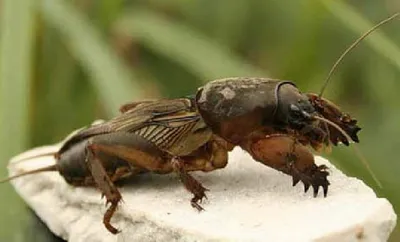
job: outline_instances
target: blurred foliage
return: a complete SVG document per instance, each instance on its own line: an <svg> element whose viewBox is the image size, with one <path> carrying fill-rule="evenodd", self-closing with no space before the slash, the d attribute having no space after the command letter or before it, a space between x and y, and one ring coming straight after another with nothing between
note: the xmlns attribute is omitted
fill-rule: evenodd
<svg viewBox="0 0 400 242"><path fill-rule="evenodd" d="M2 168L0 174L5 177L8 158L27 148L59 141L73 129L86 125L98 118L108 118L117 113L120 104L133 99L182 96L194 93L202 83L219 77L236 76L264 76L295 81L302 91L318 92L331 66L345 48L370 27L400 8L399 2L395 0L374 1L370 0L351 0L344 2L335 0L317 1L311 0L289 1L259 0L96 0L2 0L0 32L0 140ZM360 148L383 184L383 188L379 189L349 148L337 147L329 157L347 174L359 177L372 186L379 195L388 198L399 213L400 209L400 183L398 176L400 165L397 161L400 130L400 96L397 92L400 88L400 42L399 19L383 27L358 46L339 67L325 95L358 119L362 127ZM0 220L0 241L44 241L40 235L36 236L26 232L30 224L27 210L9 185L1 185ZM392 236L393 241L400 241L400 228Z"/></svg>

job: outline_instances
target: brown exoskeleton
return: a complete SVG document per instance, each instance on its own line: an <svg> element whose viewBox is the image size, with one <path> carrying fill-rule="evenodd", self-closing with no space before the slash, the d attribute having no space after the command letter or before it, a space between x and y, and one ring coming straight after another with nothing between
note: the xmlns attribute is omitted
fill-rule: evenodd
<svg viewBox="0 0 400 242"><path fill-rule="evenodd" d="M164 174L173 172L177 173L184 186L194 195L190 204L197 209L202 210L198 202L205 197L206 188L188 173L192 171L210 171L225 167L228 161L228 152L238 145L251 154L254 159L266 165L292 176L294 186L302 180L306 192L312 185L316 197L321 186L326 197L329 185L328 174L324 165L317 166L314 162L314 158L306 146L318 149L325 145L342 143L349 146L350 141L358 142L357 132L361 129L356 125L357 121L339 110L333 103L317 95L301 93L292 82L259 78L236 77L212 81L199 89L194 97L190 98L155 100L129 103L122 106L120 115L106 122L88 127L69 137L54 155L57 161L55 165L16 175L5 180L44 171L58 171L69 184L76 186L96 186L111 204L104 215L103 222L106 228L112 233L118 233L117 229L111 225L110 221L122 196L114 184L118 180L144 172L152 172Z"/></svg>
<svg viewBox="0 0 400 242"><path fill-rule="evenodd" d="M130 103L122 106L120 115L108 121L83 129L67 139L55 155L57 163L52 166L17 175L11 178L43 171L58 171L69 184L76 186L95 186L102 192L110 206L104 215L103 222L106 228L112 233L118 233L117 229L111 225L110 221L122 196L114 184L118 180L144 172L152 172L164 174L173 172L177 173L185 188L193 194L190 205L199 210L204 209L197 203L205 197L206 188L188 173L192 171L210 171L225 167L228 161L228 152L238 145L247 151L258 161L293 176L294 185L300 180L304 183L306 190L312 185L316 196L320 185L326 195L329 183L326 178L328 174L324 166L315 166L312 154L301 144L319 144L326 141L319 132L325 133L320 125L313 125L314 120L301 116L301 110L311 116L317 114L307 96L299 92L292 83L258 78L230 78L211 82L199 90L196 98L168 99ZM357 127L353 120L350 126L338 122L352 137L356 137ZM332 132L330 139L345 142L343 138ZM231 97L221 94L221 90L228 91L228 89L237 95ZM308 128L310 129L297 139L295 133ZM240 100L251 94L253 98L246 101ZM297 104L298 109L291 106ZM337 110L337 114L343 115Z"/></svg>
<svg viewBox="0 0 400 242"><path fill-rule="evenodd" d="M57 161L55 165L15 176L11 178L43 171L58 171L69 184L76 186L96 186L111 204L104 215L103 221L106 228L112 233L119 232L110 223L111 218L117 208L121 195L115 186L114 182L126 177L149 171L162 174L176 172L185 186L194 196L190 204L199 210L203 209L197 202L205 197L205 188L187 172L196 170L209 171L224 167L227 163L227 144L224 140L217 138L205 124L196 111L191 99L174 99L172 100L161 100L132 103L121 108L122 114L111 120L82 130L66 140L58 152L54 154Z"/></svg>
<svg viewBox="0 0 400 242"><path fill-rule="evenodd" d="M196 98L199 112L204 120L214 133L230 143L239 146L251 154L253 158L268 166L272 167L292 176L294 185L301 180L304 184L306 192L311 185L314 190L315 197L321 185L326 196L329 183L327 179L328 173L325 166L318 166L314 164L313 160L305 156L306 150L301 146L310 145L316 149L326 144L331 143L335 145L339 142L349 145L350 141L358 142L357 132L361 129L356 125L357 121L353 119L347 114L342 113L338 108L328 101L313 94L302 94L292 82L262 78L227 78L208 83L198 91ZM285 153L285 158L272 159L267 157L273 157L272 152ZM296 149L300 150L303 155L297 155Z"/></svg>
<svg viewBox="0 0 400 242"><path fill-rule="evenodd" d="M122 114L108 121L83 129L67 139L55 155L57 163L52 166L18 175L15 177L45 171L58 171L69 184L76 186L95 186L105 195L107 202L111 204L104 215L103 222L106 228L113 234L119 231L111 225L110 221L122 197L114 183L118 180L144 172L167 173L176 172L185 187L194 195L190 204L197 209L202 210L198 202L205 197L206 188L188 173L201 170L206 172L225 167L228 161L228 153L234 146L238 145L245 149L258 161L293 176L294 184L301 180L307 189L312 184L315 196L319 186L323 187L325 196L329 184L326 178L328 174L323 166L315 166L312 154L299 142L295 142L288 130L296 130L302 121L302 117L292 116L293 111L287 110L284 103L277 104L281 94L287 103L293 102L291 95L301 95L291 83L255 78L235 78L211 82L198 91L197 98L186 98L167 100L159 100L130 103L121 107ZM222 87L226 90L232 85L236 86L233 90L239 95L230 99L212 92ZM248 100L247 105L240 104L240 94L251 93L255 98ZM201 99L208 86L212 87L208 92L218 103ZM278 97L261 92L260 85L265 87L265 92L278 93ZM245 83L257 84L255 90L244 87ZM294 123L286 123L282 120L293 120ZM228 113L221 109L226 104ZM208 106L217 108L206 110ZM313 106L308 102L309 108ZM275 114L271 111L278 110ZM215 121L211 117L219 119Z"/></svg>
<svg viewBox="0 0 400 242"><path fill-rule="evenodd" d="M106 198L107 203L112 203L104 215L103 221L106 228L113 234L119 231L110 224L111 218L117 208L121 195L113 183L127 177L144 172L167 173L176 172L184 185L194 196L191 201L192 206L199 210L203 209L197 202L205 197L205 188L187 172L200 170L206 172L225 167L228 159L227 152L230 148L228 143L214 135L211 130L203 121L198 113L192 99L183 98L181 99L147 101L127 104L121 108L122 114L106 122L83 129L66 140L58 152L54 154L57 162L55 165L17 175L7 180L24 175L45 171L58 171L69 184L76 186L96 186Z"/></svg>

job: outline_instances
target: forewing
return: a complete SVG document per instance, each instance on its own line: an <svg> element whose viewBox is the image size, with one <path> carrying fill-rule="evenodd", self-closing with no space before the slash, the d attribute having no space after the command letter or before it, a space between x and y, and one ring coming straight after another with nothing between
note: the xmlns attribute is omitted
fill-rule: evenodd
<svg viewBox="0 0 400 242"><path fill-rule="evenodd" d="M129 131L135 133L143 137L147 140L155 144L161 149L166 150L173 146L177 142L183 139L192 133L200 130L198 129L206 128L205 123L204 126L199 125L199 123L203 123L200 118L197 112L185 111L155 118L150 121L145 123L141 128Z"/></svg>
<svg viewBox="0 0 400 242"><path fill-rule="evenodd" d="M159 100L142 102L118 116L102 124L94 125L82 130L65 142L59 153L62 153L72 145L90 137L113 132L129 132L138 133L150 141L155 141L159 142L163 134L168 134L172 135L171 137L182 135L190 128L190 124L200 119L191 102L189 99L174 99L170 100Z"/></svg>
<svg viewBox="0 0 400 242"><path fill-rule="evenodd" d="M135 101L123 104L119 109L120 113L124 113L135 108L139 105L143 104L144 103L150 103L156 101L154 100L142 100L140 101Z"/></svg>

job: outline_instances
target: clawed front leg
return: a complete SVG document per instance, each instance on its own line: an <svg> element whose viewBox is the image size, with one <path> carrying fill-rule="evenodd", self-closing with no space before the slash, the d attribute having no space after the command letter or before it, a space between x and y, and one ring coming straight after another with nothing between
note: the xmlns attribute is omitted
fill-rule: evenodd
<svg viewBox="0 0 400 242"><path fill-rule="evenodd" d="M330 174L327 170L328 168L324 165L317 166L316 164L312 164L310 167L300 172L295 166L288 168L288 174L292 176L293 181L292 185L295 186L301 180L304 185L304 190L305 194L309 189L311 185L313 188L313 196L315 197L318 195L319 187L323 187L323 194L326 198L328 191L328 187L330 184L326 177ZM296 162L298 162L296 157Z"/></svg>
<svg viewBox="0 0 400 242"><path fill-rule="evenodd" d="M328 191L328 187L330 184L327 178L329 174L325 165L317 166L314 161L314 156L306 147L297 142L293 142L293 137L287 136L274 136L259 140L255 142L251 145L250 152L254 159L268 166L283 172L293 177L293 187L301 180L304 185L304 189L306 193L311 185L313 187L314 197L316 197L318 193L319 187L323 188L324 197L326 196Z"/></svg>

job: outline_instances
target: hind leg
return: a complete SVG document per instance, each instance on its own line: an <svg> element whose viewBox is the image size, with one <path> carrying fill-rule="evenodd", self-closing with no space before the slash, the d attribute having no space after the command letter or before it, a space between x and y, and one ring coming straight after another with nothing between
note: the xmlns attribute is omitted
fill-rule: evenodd
<svg viewBox="0 0 400 242"><path fill-rule="evenodd" d="M96 155L96 150L92 146L88 146L87 158L86 160L94 181L99 189L101 190L103 195L105 196L107 200L106 204L110 203L111 205L107 210L103 218L103 222L105 226L110 232L114 234L118 233L118 230L110 224L111 217L112 217L116 210L119 202L122 198L120 193L111 180L111 179L107 174L100 160Z"/></svg>
<svg viewBox="0 0 400 242"><path fill-rule="evenodd" d="M106 228L113 234L118 233L117 229L111 225L110 221L117 208L118 204L122 197L120 193L113 182L119 179L125 175L127 171L122 164L118 167L110 177L105 167L114 167L116 160L122 160L127 162L126 167L130 164L139 170L161 171L172 170L169 163L165 161L161 151L150 143L139 136L133 134L117 133L100 135L90 139L86 146L86 163L91 173L91 177L97 187L103 194L110 205L103 217L103 222Z"/></svg>

